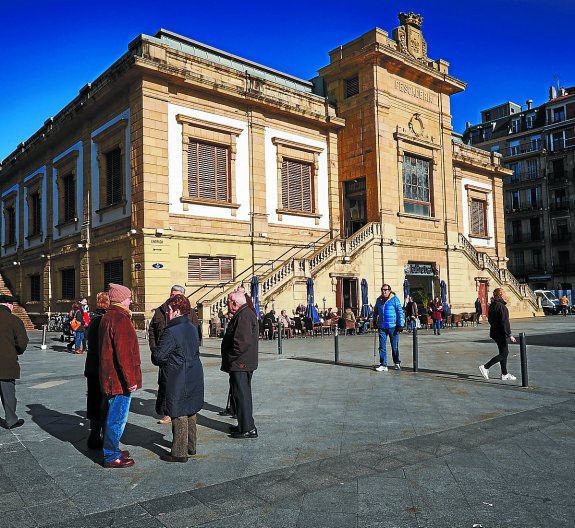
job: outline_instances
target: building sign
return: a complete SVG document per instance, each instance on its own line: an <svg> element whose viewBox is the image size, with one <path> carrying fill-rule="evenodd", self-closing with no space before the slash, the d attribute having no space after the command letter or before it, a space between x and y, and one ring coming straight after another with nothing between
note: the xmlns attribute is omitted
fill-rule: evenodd
<svg viewBox="0 0 575 528"><path fill-rule="evenodd" d="M159 263L153 263L152 266L154 269L161 269L165 266L163 264Z"/></svg>
<svg viewBox="0 0 575 528"><path fill-rule="evenodd" d="M136 271L140 271L142 267L141 263L135 263L134 266L134 270Z"/></svg>
<svg viewBox="0 0 575 528"><path fill-rule="evenodd" d="M407 84L396 79L395 84L395 88L399 91L406 94L432 104L436 103L435 95L422 89L418 87Z"/></svg>
<svg viewBox="0 0 575 528"><path fill-rule="evenodd" d="M434 268L432 264L418 263L408 263L404 269L405 275L431 276L434 276L435 274Z"/></svg>

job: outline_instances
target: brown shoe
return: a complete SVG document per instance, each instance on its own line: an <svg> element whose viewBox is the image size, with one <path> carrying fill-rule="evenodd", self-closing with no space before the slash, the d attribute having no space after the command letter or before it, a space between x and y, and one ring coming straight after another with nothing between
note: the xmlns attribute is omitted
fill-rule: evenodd
<svg viewBox="0 0 575 528"><path fill-rule="evenodd" d="M170 416L164 416L156 423L161 424L168 424L172 421Z"/></svg>
<svg viewBox="0 0 575 528"><path fill-rule="evenodd" d="M134 460L129 458L119 458L111 462L104 462L103 467L106 468L122 468L129 467L134 465Z"/></svg>
<svg viewBox="0 0 575 528"><path fill-rule="evenodd" d="M177 457L173 456L170 454L164 454L160 456L160 459L167 462L174 462L185 463L188 461L188 457Z"/></svg>

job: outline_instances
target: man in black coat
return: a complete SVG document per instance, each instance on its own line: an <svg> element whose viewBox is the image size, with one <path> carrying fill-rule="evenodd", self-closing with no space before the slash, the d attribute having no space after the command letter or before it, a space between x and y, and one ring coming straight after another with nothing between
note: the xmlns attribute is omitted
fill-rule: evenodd
<svg viewBox="0 0 575 528"><path fill-rule="evenodd" d="M488 371L490 367L499 362L501 365L501 380L513 381L517 378L507 371L507 359L509 352L507 342L507 338L514 344L516 340L511 332L509 318L509 312L506 306L505 298L506 294L503 288L496 288L493 293L493 298L488 310L488 321L491 326L490 331L490 337L497 343L499 354L493 357L489 362L484 365L479 366L479 370L485 379L489 379L489 375Z"/></svg>
<svg viewBox="0 0 575 528"><path fill-rule="evenodd" d="M24 424L24 419L18 419L16 412L17 402L15 388L15 380L20 378L20 369L17 356L23 354L26 349L29 340L23 322L16 316L12 314L13 304L16 299L6 295L0 295L0 394L5 413L5 428L13 429Z"/></svg>
<svg viewBox="0 0 575 528"><path fill-rule="evenodd" d="M258 343L259 331L258 322L254 312L249 307L246 301L245 293L236 291L228 296L228 310L232 316L221 344L222 363L221 370L229 373L232 398L234 399L238 422L238 427L230 426L231 438L257 438L258 434L254 423L251 387L252 376L258 365Z"/></svg>

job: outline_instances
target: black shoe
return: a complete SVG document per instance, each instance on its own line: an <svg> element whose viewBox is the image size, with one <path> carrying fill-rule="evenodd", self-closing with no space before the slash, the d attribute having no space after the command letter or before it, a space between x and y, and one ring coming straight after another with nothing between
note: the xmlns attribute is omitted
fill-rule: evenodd
<svg viewBox="0 0 575 528"><path fill-rule="evenodd" d="M24 419L19 419L16 423L8 427L8 429L13 429L17 428L21 426L25 423Z"/></svg>
<svg viewBox="0 0 575 528"><path fill-rule="evenodd" d="M230 435L231 438L239 439L248 438L256 438L258 437L258 433L256 428L246 432L232 432Z"/></svg>
<svg viewBox="0 0 575 528"><path fill-rule="evenodd" d="M89 436L87 442L87 447L90 449L97 450L102 449L103 445L103 440L100 436L96 437Z"/></svg>
<svg viewBox="0 0 575 528"><path fill-rule="evenodd" d="M173 456L170 454L164 454L160 456L160 459L167 462L174 462L185 463L188 461L188 457L177 457Z"/></svg>
<svg viewBox="0 0 575 528"><path fill-rule="evenodd" d="M233 425L229 426L229 432L231 433L235 433L239 432L239 426L236 426Z"/></svg>

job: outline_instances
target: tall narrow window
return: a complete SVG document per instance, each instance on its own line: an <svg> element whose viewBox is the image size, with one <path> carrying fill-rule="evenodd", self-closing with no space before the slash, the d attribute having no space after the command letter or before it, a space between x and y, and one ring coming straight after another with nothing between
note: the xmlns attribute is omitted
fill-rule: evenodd
<svg viewBox="0 0 575 528"><path fill-rule="evenodd" d="M538 175L538 164L537 159L529 159L527 162L527 169L528 177L531 179L536 179Z"/></svg>
<svg viewBox="0 0 575 528"><path fill-rule="evenodd" d="M62 222L74 221L76 215L76 182L73 174L69 174L62 177Z"/></svg>
<svg viewBox="0 0 575 528"><path fill-rule="evenodd" d="M30 281L30 301L41 301L41 288L40 275L36 274L29 277Z"/></svg>
<svg viewBox="0 0 575 528"><path fill-rule="evenodd" d="M29 205L29 214L28 235L33 236L39 234L41 231L42 224L41 207L41 197L39 192L35 192L30 195Z"/></svg>
<svg viewBox="0 0 575 528"><path fill-rule="evenodd" d="M109 284L111 283L123 285L123 260L113 260L115 261L104 262L104 289L107 289Z"/></svg>
<svg viewBox="0 0 575 528"><path fill-rule="evenodd" d="M76 298L75 289L75 271L74 267L69 269L61 270L61 295L62 300L73 300Z"/></svg>
<svg viewBox="0 0 575 528"><path fill-rule="evenodd" d="M306 212L313 213L313 184L312 165L308 163L304 163L294 160L284 159L282 163L281 173L282 187L282 208L286 210Z"/></svg>
<svg viewBox="0 0 575 528"><path fill-rule="evenodd" d="M229 159L229 147L201 142L190 139L188 150L188 197L225 202L230 202L229 181L230 166Z"/></svg>
<svg viewBox="0 0 575 528"><path fill-rule="evenodd" d="M429 162L430 161L405 155L403 163L404 209L406 213L416 214L424 216L431 216L430 182L429 173Z"/></svg>
<svg viewBox="0 0 575 528"><path fill-rule="evenodd" d="M6 245L11 245L16 243L16 211L14 206L5 207L5 241Z"/></svg>
<svg viewBox="0 0 575 528"><path fill-rule="evenodd" d="M111 205L119 203L122 201L122 156L120 148L115 148L105 154L106 160L106 205Z"/></svg>
<svg viewBox="0 0 575 528"><path fill-rule="evenodd" d="M487 219L486 217L487 205L485 200L471 199L471 231L470 233L472 236L485 237L487 236Z"/></svg>

